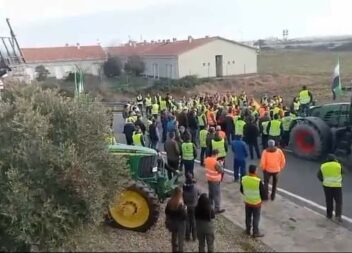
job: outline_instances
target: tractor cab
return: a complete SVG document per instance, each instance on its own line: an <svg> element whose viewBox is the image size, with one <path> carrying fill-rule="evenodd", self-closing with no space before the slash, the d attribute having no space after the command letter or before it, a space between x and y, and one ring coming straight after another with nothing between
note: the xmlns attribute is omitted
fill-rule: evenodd
<svg viewBox="0 0 352 253"><path fill-rule="evenodd" d="M317 106L311 107L308 113L309 115L310 116L320 118L330 127L338 128L345 127L350 125L350 103L346 102L341 102L343 103L334 103Z"/></svg>

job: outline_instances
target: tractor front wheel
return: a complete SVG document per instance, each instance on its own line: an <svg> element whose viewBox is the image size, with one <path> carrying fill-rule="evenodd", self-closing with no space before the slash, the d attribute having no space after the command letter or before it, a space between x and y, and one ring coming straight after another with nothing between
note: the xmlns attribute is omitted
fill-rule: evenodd
<svg viewBox="0 0 352 253"><path fill-rule="evenodd" d="M157 197L154 191L147 185L141 182L137 182L132 185L128 187L115 197L115 200L111 204L109 208L109 215L114 222L115 225L120 228L142 232L146 231L157 222L159 216L160 208L159 202Z"/></svg>
<svg viewBox="0 0 352 253"><path fill-rule="evenodd" d="M327 152L328 144L328 137L326 133L317 125L311 122L307 122L303 121L296 124L291 131L291 141L294 154L299 157L310 160L316 160L323 156Z"/></svg>

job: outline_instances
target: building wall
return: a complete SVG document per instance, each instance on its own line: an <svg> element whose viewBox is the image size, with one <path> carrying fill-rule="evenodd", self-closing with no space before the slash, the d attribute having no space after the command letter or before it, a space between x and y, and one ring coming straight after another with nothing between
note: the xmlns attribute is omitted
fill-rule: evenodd
<svg viewBox="0 0 352 253"><path fill-rule="evenodd" d="M31 80L35 79L36 78L36 74L35 70L36 66L43 65L49 72L49 77L54 77L58 79L62 79L66 77L68 73L73 71L74 69L74 65L78 65L82 70L85 73L97 76L99 76L100 71L104 62L104 60L99 60L95 61L89 61L63 62L47 63L43 63L27 64L25 68L26 73L29 75Z"/></svg>
<svg viewBox="0 0 352 253"><path fill-rule="evenodd" d="M256 73L257 71L257 54L255 50L232 43L225 40L219 39L179 55L179 78L189 75L196 75L199 77L216 77L215 55L223 55L223 76Z"/></svg>
<svg viewBox="0 0 352 253"><path fill-rule="evenodd" d="M178 64L177 57L173 56L160 57L150 56L145 56L144 55L143 60L145 63L145 70L144 74L151 77L156 78L166 78L177 79L179 74L178 73Z"/></svg>

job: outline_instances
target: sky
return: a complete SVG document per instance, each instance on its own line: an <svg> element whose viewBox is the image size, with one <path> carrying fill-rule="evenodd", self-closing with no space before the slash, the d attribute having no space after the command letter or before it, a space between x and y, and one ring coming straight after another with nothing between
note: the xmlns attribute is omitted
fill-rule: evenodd
<svg viewBox="0 0 352 253"><path fill-rule="evenodd" d="M352 17L350 13L352 6L352 0L0 0L0 35L8 35L5 18L9 18L21 47L56 46L62 46L67 43L72 44L91 45L100 42L105 46L117 45L131 39L139 41L144 40L173 39L171 38L184 39L189 35L195 38L207 36L220 36L239 41L255 40L271 37L281 37L283 29L289 29L289 38L332 35L352 35Z"/></svg>

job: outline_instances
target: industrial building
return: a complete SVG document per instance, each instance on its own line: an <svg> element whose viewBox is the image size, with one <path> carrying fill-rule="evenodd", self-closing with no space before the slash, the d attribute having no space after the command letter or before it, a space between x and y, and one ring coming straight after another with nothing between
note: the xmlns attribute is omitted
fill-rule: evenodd
<svg viewBox="0 0 352 253"><path fill-rule="evenodd" d="M105 48L107 53L112 56L116 56L120 57L123 63L127 61L128 57L134 55L139 55L145 63L146 68L144 75L155 78L165 78L178 79L190 75L195 75L200 78L211 77L219 77L255 73L257 72L257 49L237 42L220 37L208 37L195 39L189 36L187 40L175 40L177 39L137 43L132 41L124 45L115 47L109 47Z"/></svg>

